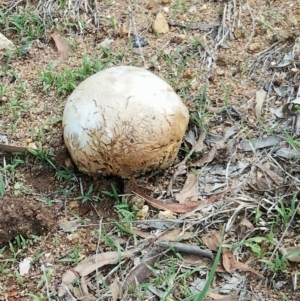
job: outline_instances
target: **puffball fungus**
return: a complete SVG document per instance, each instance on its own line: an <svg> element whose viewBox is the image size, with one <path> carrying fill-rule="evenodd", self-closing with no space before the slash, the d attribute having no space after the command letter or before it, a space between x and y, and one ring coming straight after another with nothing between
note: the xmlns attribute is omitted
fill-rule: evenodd
<svg viewBox="0 0 300 301"><path fill-rule="evenodd" d="M80 83L67 100L63 115L64 141L73 160L81 172L92 175L101 173L115 175L125 178L151 170L164 169L172 163L176 156L188 125L189 115L188 110L174 90L164 81L149 71L140 68L128 66L119 66L100 71Z"/></svg>

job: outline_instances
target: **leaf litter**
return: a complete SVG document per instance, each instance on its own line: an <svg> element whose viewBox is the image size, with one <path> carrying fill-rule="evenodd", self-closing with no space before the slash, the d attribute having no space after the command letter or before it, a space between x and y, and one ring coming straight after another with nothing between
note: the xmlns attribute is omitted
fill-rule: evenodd
<svg viewBox="0 0 300 301"><path fill-rule="evenodd" d="M207 115L203 119L204 128L196 127L186 136L184 146L189 149L189 153L174 171L167 194L155 188L151 194L157 197L150 197L140 188L143 184L136 185L134 191L145 198L150 208L150 215L142 215L150 220L156 209L166 212L166 217L154 215L152 221L143 220L143 226L147 231L144 239L149 239L154 231L160 228L167 230L165 251L171 240L178 241L183 237L188 239L191 233L196 235L209 234L221 225L225 225L228 234L239 229L241 238L258 231L264 234L268 228L269 217L274 215L274 209L279 199L287 199L295 190L299 173L290 171L299 159L299 153L295 147L288 145L283 134L285 130L296 138L299 133L299 118L297 117L298 91L294 83L299 81L299 73L288 69L297 65L297 40L293 40L293 32L287 31L288 39L281 35L281 41L268 45L267 30L253 18L253 2L241 5L234 1L230 1L223 6L223 15L213 15L216 10L215 3L196 3L196 11L201 9L201 18L194 14L195 22L185 20L184 14L179 15L175 23L164 9L159 17L162 25L157 31L165 31L156 37L152 32L143 29L152 27L154 23L143 22L143 18L137 19L139 34L141 30L149 44L145 53L154 62L153 71L167 79L177 71L175 67L171 70L167 70L165 61L158 57L154 57L151 49L154 45L166 50L165 55L172 54L177 60L176 53L170 46L175 29L183 35L180 46L189 45L192 31L193 36L193 48L197 44L197 59L202 65L196 68L200 71L202 67L224 69L225 77L218 73L213 81L209 81L205 103L204 110L214 116ZM228 248L223 248L223 261L230 274L226 280L230 284L234 285L237 270L248 271L260 278L260 273L236 259L245 256L247 252L238 248L233 254ZM65 37L58 33L54 40L63 64L73 64L71 54L67 49ZM114 37L114 43L110 46L112 51L118 51L120 39L118 34L119 24L110 31L105 23L101 24L103 35L100 40L107 36ZM223 92L220 83L224 78L235 85L230 92L230 106L223 107L221 97ZM208 82L206 76L198 73L195 80L200 90L191 87L184 91L189 99L201 94L202 83ZM26 132L18 133L9 136L11 142L27 149L24 137L28 139ZM254 42L265 48L253 55L246 52L253 40L261 39L260 43ZM91 282L85 277L77 275L81 280L82 289L86 295L92 293ZM139 283L150 277L150 272L146 278L139 277L139 272L132 272L131 283ZM204 243L212 252L216 251L218 245L207 238L202 238ZM211 291L207 296L216 300L240 298L235 295L231 296L213 295ZM246 40L240 27L241 21L249 25L249 35ZM193 228L187 232L185 228L169 229L177 223L181 225L191 224ZM72 10L79 15L85 9L74 3ZM289 25L289 20L282 19L281 26L288 30L295 27ZM270 84L267 93L260 90L266 79ZM149 9L150 20L156 20L158 10L154 9L152 13ZM293 259L293 247L286 246L288 257ZM185 248L198 243L192 234L191 243L184 244ZM271 109L281 111L280 117L270 114ZM254 221L253 217L255 212L260 215L254 229ZM102 34L93 27L93 44L96 43L95 33ZM131 60L125 57L121 63L132 64ZM237 77L231 76L232 69L238 69ZM119 261L119 256L111 260L108 266ZM240 54L231 59L235 47ZM115 284L113 298L116 299L118 288ZM197 181L189 179L191 173L197 176ZM172 196L181 195L181 204ZM73 231L79 232L81 228L75 224ZM199 38L197 31L205 31L204 35ZM268 166L262 159L267 159L273 164ZM146 265L142 265L141 272L148 271ZM97 16L96 12L90 19L95 21ZM233 290L241 292L240 288L232 286ZM272 30L277 31L276 24L272 24ZM6 130L11 121L2 126ZM116 8L112 7L110 13L114 14ZM68 231L67 223L61 227ZM89 5L85 13L94 7ZM234 239L225 243L234 244ZM244 81L243 75L247 75L247 81ZM206 270L200 276L206 277ZM249 103L244 100L243 96L249 99ZM278 127L270 127L276 122ZM152 288L162 293L162 289ZM192 105L190 112L196 110ZM82 29L79 25L78 29L82 34ZM27 118L22 118L19 122L23 122ZM153 240L159 242L159 236ZM271 17L268 22L274 23ZM207 19L205 25L202 18ZM56 104L54 96L51 100ZM289 5L284 4L283 10ZM193 50L192 46L186 53ZM106 21L106 15L101 16ZM84 46L79 51L83 53ZM258 7L263 10L264 5ZM131 243L129 238L127 246ZM95 268L90 274L95 273ZM210 129L208 133L204 129ZM111 283L115 283L115 277ZM265 122L266 128L262 127Z"/></svg>

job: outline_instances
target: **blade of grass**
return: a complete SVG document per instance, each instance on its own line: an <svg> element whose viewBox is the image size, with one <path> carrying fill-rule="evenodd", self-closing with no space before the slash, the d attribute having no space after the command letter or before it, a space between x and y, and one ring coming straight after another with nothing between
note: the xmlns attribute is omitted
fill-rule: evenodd
<svg viewBox="0 0 300 301"><path fill-rule="evenodd" d="M5 193L5 187L2 175L0 173L0 196L2 196L3 197Z"/></svg>
<svg viewBox="0 0 300 301"><path fill-rule="evenodd" d="M209 289L210 285L212 282L220 259L222 247L222 243L220 243L213 265L210 272L207 280L203 289L200 293L189 297L182 300L183 301L191 301L189 300L198 301L203 301ZM224 231L224 226L222 230L221 241L223 241Z"/></svg>

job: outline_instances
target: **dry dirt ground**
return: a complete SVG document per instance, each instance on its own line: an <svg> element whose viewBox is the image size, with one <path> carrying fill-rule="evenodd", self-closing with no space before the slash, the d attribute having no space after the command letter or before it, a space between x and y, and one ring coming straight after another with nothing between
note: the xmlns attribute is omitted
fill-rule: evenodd
<svg viewBox="0 0 300 301"><path fill-rule="evenodd" d="M300 300L300 289L297 283L300 237L298 197L300 175L299 160L299 113L300 1L229 0L225 1L161 0L127 1L123 0L17 1L2 0L0 4L0 30L15 46L0 52L0 177L0 300L119 300L149 300ZM189 174L198 175L191 189L186 189L187 196L203 202L201 209L179 214L154 208L142 211L128 204L132 188L128 182L114 177L89 177L78 172L64 146L61 125L62 114L67 97L78 83L98 70L119 65L130 65L146 68L167 81L183 99L191 114L189 129L175 164L164 172L136 179L140 188L149 196L176 202L165 194L171 180L173 192L180 192ZM206 299L197 299L214 261L193 253L190 246L200 246L215 258L224 224L224 248ZM75 268L83 259L93 255L132 251L120 261L112 259L83 277ZM157 245L153 247L162 233L167 234L164 240L184 242L185 250L164 247L157 253ZM79 279L61 297L62 277L68 271ZM154 251L151 272L141 264L141 272L133 272L146 255ZM20 264L28 257L31 262L30 270L20 275ZM135 48L132 40L134 34L148 43ZM185 158L184 172L175 179L176 167ZM143 284L139 286L125 278L129 275ZM34 154L26 152L26 147L35 149ZM193 147L194 151L190 157L185 157ZM134 287L126 288L126 282Z"/></svg>

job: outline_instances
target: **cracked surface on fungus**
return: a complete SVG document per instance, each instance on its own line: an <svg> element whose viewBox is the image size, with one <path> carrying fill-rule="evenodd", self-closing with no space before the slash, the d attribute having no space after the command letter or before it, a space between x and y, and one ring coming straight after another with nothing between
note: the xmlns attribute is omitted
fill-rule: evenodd
<svg viewBox="0 0 300 301"><path fill-rule="evenodd" d="M104 70L88 78L77 87L67 101L63 117L64 137L66 145L75 163L82 172L90 174L97 174L101 173L117 175L123 177L128 177L148 171L166 168L172 163L176 156L188 124L189 116L188 111L180 98L168 84L150 72L136 67L121 66Z"/></svg>

